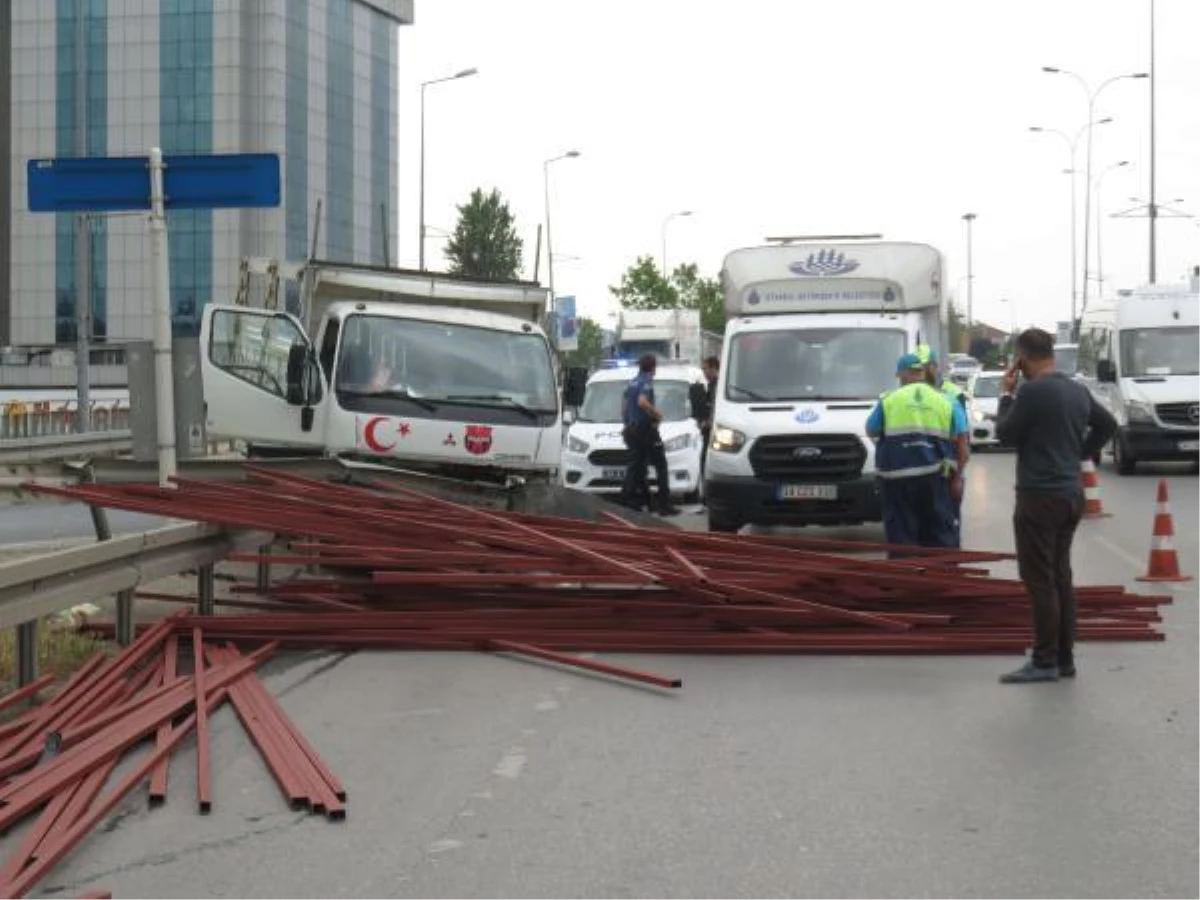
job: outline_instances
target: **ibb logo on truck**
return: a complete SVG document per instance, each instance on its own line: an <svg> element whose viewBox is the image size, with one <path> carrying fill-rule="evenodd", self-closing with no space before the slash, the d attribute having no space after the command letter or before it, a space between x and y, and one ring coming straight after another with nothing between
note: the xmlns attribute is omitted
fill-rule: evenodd
<svg viewBox="0 0 1200 900"><path fill-rule="evenodd" d="M791 263L788 268L793 274L803 276L823 276L847 274L856 270L860 265L858 261L851 259L847 259L844 253L830 249L825 249L808 255L807 259Z"/></svg>

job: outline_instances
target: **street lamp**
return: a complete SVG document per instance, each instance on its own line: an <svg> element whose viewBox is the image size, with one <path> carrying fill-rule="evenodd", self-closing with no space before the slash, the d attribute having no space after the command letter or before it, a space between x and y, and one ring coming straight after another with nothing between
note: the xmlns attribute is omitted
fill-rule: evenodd
<svg viewBox="0 0 1200 900"><path fill-rule="evenodd" d="M1089 127L1087 131L1088 137L1086 151L1085 178L1087 193L1085 200L1083 264L1084 277L1083 282L1083 305L1086 309L1089 287L1087 274L1090 258L1089 249L1091 201L1092 161L1092 132ZM1095 101L1104 88L1115 82L1123 80L1149 78L1148 73L1140 72L1113 76L1105 80L1094 91L1090 88L1086 80L1073 71L1043 65L1042 70L1047 73L1068 75L1076 80L1083 90L1087 99L1087 122L1092 122L1094 118Z"/></svg>
<svg viewBox="0 0 1200 900"><path fill-rule="evenodd" d="M1097 125L1112 123L1112 117L1106 117L1100 120L1090 121L1079 129L1073 137L1058 129L1049 129L1038 126L1030 126L1029 130L1034 133L1051 134L1062 138L1067 144L1070 156L1070 167L1063 172L1071 175L1070 194L1070 221L1071 243L1070 253L1071 267L1071 314L1072 330L1077 316L1078 289L1076 203L1075 176L1075 159L1078 142L1085 132L1090 133L1091 128Z"/></svg>
<svg viewBox="0 0 1200 900"><path fill-rule="evenodd" d="M967 297L966 326L968 341L966 352L970 353L970 346L973 321L972 317L973 303L973 222L977 217L975 213L966 213L961 218L966 222L967 232Z"/></svg>
<svg viewBox="0 0 1200 900"><path fill-rule="evenodd" d="M551 164L561 160L580 157L580 153L576 150L571 150L563 154L547 160L543 162L546 236L549 290L552 307L557 312L556 298L554 284L554 260L552 248L550 195L549 188L549 168Z"/></svg>
<svg viewBox="0 0 1200 900"><path fill-rule="evenodd" d="M688 210L673 213L666 217L662 224L661 232L662 240L662 269L664 278L668 278L667 261L667 226L673 219L681 217L687 217L692 215L692 211Z"/></svg>
<svg viewBox="0 0 1200 900"><path fill-rule="evenodd" d="M1116 169L1125 167L1129 165L1129 161L1122 160L1107 167L1097 176L1094 187L1096 195L1097 218L1096 227L1097 279L1098 296L1102 299L1104 295L1103 288L1104 278L1102 256L1102 231L1103 219L1102 184L1105 176Z"/></svg>
<svg viewBox="0 0 1200 900"><path fill-rule="evenodd" d="M419 211L420 226L419 239L419 271L425 271L425 250L426 236L425 213L425 90L431 85L460 79L476 75L479 71L475 68L467 68L452 75L426 81L420 84L421 93L420 98L420 162Z"/></svg>

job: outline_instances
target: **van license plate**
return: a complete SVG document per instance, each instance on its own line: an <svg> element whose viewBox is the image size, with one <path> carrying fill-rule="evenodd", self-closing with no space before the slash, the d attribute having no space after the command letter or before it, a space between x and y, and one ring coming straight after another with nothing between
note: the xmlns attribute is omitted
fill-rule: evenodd
<svg viewBox="0 0 1200 900"><path fill-rule="evenodd" d="M779 487L779 500L815 500L832 501L837 499L838 494L836 485L808 485L786 484Z"/></svg>
<svg viewBox="0 0 1200 900"><path fill-rule="evenodd" d="M1200 451L1200 441L1183 441L1178 444L1179 450L1183 452L1193 452Z"/></svg>
<svg viewBox="0 0 1200 900"><path fill-rule="evenodd" d="M625 478L625 468L606 468L602 470L602 479L608 481L621 481Z"/></svg>

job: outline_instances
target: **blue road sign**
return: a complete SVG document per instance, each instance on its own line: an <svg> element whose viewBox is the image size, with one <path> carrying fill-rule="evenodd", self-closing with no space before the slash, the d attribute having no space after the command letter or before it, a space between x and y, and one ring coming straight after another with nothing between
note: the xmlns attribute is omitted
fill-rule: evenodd
<svg viewBox="0 0 1200 900"><path fill-rule="evenodd" d="M42 159L28 161L28 200L30 212L118 212L150 209L149 157L135 157ZM198 209L278 207L281 203L280 161L277 154L229 154L200 156L164 156L164 178L165 209Z"/></svg>

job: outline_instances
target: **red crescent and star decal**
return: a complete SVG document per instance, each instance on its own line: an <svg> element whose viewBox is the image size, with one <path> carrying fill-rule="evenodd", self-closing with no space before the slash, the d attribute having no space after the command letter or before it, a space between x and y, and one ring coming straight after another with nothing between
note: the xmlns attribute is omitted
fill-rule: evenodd
<svg viewBox="0 0 1200 900"><path fill-rule="evenodd" d="M368 449L376 453L387 453L395 448L399 440L407 437L411 431L411 426L406 422L396 423L388 417L376 416L367 420L362 432L363 442ZM389 430L388 425L394 436L390 443L386 443L380 432L385 432Z"/></svg>

